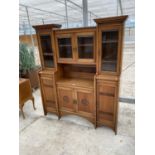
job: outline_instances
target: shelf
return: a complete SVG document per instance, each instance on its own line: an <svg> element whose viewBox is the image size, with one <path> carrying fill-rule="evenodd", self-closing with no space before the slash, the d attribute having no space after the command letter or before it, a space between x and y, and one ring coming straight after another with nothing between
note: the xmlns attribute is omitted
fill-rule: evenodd
<svg viewBox="0 0 155 155"><path fill-rule="evenodd" d="M53 56L53 53L43 53L44 56Z"/></svg>
<svg viewBox="0 0 155 155"><path fill-rule="evenodd" d="M107 41L102 41L102 43L118 43L118 40L109 40Z"/></svg>
<svg viewBox="0 0 155 155"><path fill-rule="evenodd" d="M93 44L78 44L78 46L93 46Z"/></svg>
<svg viewBox="0 0 155 155"><path fill-rule="evenodd" d="M89 79L85 79L73 78L62 78L61 80L60 78L58 82L57 80L57 84L60 85L68 85L72 87L79 87L90 88L94 88L94 81Z"/></svg>
<svg viewBox="0 0 155 155"><path fill-rule="evenodd" d="M69 46L69 47L73 45L57 45L60 47L64 47Z"/></svg>
<svg viewBox="0 0 155 155"><path fill-rule="evenodd" d="M71 58L63 58L58 60L58 64L71 64L84 65L89 65L87 66L92 65L96 66L95 65L97 64L93 61L95 60L90 59L86 59L82 60L83 59L78 59L78 61L76 62L72 60L74 59ZM68 61L65 60L67 59ZM70 60L68 60L68 59L69 59Z"/></svg>
<svg viewBox="0 0 155 155"><path fill-rule="evenodd" d="M118 61L108 60L102 60L102 63L116 63Z"/></svg>

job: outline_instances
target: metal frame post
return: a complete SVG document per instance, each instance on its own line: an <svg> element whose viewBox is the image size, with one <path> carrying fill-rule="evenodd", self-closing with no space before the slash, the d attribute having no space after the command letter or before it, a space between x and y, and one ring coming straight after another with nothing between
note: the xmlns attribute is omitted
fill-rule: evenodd
<svg viewBox="0 0 155 155"><path fill-rule="evenodd" d="M70 0L67 0L67 1L76 6L79 8L83 9L83 7ZM95 16L95 17L99 17L97 15L90 11L89 10L87 11L92 13L91 14Z"/></svg>
<svg viewBox="0 0 155 155"><path fill-rule="evenodd" d="M90 20L90 26L91 24L91 11L90 13L90 17L89 22Z"/></svg>
<svg viewBox="0 0 155 155"><path fill-rule="evenodd" d="M116 6L117 4L116 8L117 6L117 12L116 13L118 17L118 0L116 0Z"/></svg>
<svg viewBox="0 0 155 155"><path fill-rule="evenodd" d="M24 36L26 33L26 27L25 29L26 25L25 27L25 22L23 20L23 24Z"/></svg>
<svg viewBox="0 0 155 155"><path fill-rule="evenodd" d="M122 15L123 15L122 2L121 0L118 0L120 8L121 14Z"/></svg>
<svg viewBox="0 0 155 155"><path fill-rule="evenodd" d="M88 26L88 1L86 0L82 0L83 4L82 2L83 6L83 26Z"/></svg>
<svg viewBox="0 0 155 155"><path fill-rule="evenodd" d="M68 27L68 15L67 4L67 0L65 0L65 9L66 17L67 29Z"/></svg>
<svg viewBox="0 0 155 155"><path fill-rule="evenodd" d="M42 22L44 25L44 19L42 17Z"/></svg>
<svg viewBox="0 0 155 155"><path fill-rule="evenodd" d="M33 48L34 48L34 43L32 33L30 21L28 10L29 9L25 6L26 11L28 20L29 28L30 30L31 40Z"/></svg>

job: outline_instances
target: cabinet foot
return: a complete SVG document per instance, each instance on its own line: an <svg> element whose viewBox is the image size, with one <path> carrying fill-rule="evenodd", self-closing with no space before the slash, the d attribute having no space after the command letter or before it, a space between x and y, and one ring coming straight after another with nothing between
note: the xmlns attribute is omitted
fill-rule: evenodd
<svg viewBox="0 0 155 155"><path fill-rule="evenodd" d="M117 134L117 129L114 130L115 134L116 136Z"/></svg>
<svg viewBox="0 0 155 155"><path fill-rule="evenodd" d="M95 122L94 127L95 130L97 128L97 124Z"/></svg>
<svg viewBox="0 0 155 155"><path fill-rule="evenodd" d="M58 118L59 121L61 119L61 115L59 113Z"/></svg>
<svg viewBox="0 0 155 155"><path fill-rule="evenodd" d="M44 114L46 117L47 113L44 109Z"/></svg>
<svg viewBox="0 0 155 155"><path fill-rule="evenodd" d="M35 103L34 102L34 98L33 96L32 101L34 110L36 110Z"/></svg>
<svg viewBox="0 0 155 155"><path fill-rule="evenodd" d="M22 114L24 120L25 118L25 116L22 108L21 109Z"/></svg>

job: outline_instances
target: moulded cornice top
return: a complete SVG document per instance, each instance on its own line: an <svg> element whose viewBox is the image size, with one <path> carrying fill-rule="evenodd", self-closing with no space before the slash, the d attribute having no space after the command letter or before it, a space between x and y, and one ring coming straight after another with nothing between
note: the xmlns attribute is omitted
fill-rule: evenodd
<svg viewBox="0 0 155 155"><path fill-rule="evenodd" d="M103 24L116 23L122 23L127 19L128 15L125 15L121 16L116 16L112 17L102 18L94 19L94 21L98 24Z"/></svg>
<svg viewBox="0 0 155 155"><path fill-rule="evenodd" d="M61 25L57 24L45 24L43 25L36 25L32 26L33 28L37 30L42 29L50 29L57 28L61 28Z"/></svg>

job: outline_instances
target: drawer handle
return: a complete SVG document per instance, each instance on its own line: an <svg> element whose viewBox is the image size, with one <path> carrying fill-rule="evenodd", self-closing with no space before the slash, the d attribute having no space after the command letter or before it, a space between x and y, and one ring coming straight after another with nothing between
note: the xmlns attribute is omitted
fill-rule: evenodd
<svg viewBox="0 0 155 155"><path fill-rule="evenodd" d="M101 92L98 94L106 96L110 96L114 97L114 94Z"/></svg>

